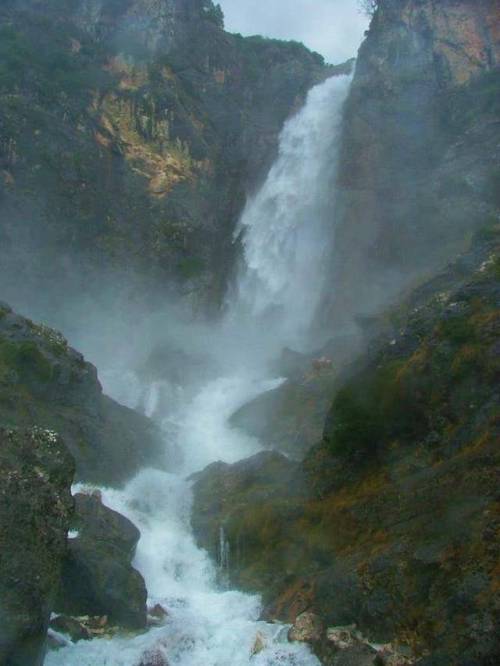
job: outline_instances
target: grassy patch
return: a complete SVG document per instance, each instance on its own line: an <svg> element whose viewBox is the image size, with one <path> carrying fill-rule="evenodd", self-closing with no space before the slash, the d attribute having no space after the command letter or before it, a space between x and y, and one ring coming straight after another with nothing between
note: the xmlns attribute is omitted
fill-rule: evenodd
<svg viewBox="0 0 500 666"><path fill-rule="evenodd" d="M48 382L52 380L54 372L53 367L40 350L38 346L32 341L18 342L16 343L5 340L0 340L0 361L5 368L12 370L16 372L21 381L28 381L34 379L44 382Z"/></svg>

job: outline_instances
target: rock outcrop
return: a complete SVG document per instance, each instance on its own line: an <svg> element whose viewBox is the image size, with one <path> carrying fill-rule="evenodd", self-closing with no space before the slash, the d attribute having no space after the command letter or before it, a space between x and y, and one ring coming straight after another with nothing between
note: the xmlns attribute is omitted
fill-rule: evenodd
<svg viewBox="0 0 500 666"><path fill-rule="evenodd" d="M131 565L141 533L127 518L105 506L98 495L76 494L75 499L75 513L71 527L77 533L69 539L68 552L63 563L60 590L56 610L72 616L94 615L106 617L111 624L132 629L146 628L147 618L146 598L147 594L143 577Z"/></svg>
<svg viewBox="0 0 500 666"><path fill-rule="evenodd" d="M500 8L496 0L380 0L369 31L359 53L351 94L346 105L343 144L340 162L335 216L336 236L326 303L329 307L328 322L351 327L359 315L371 315L388 306L414 285L440 268L466 248L474 231L500 216L499 184L500 178L499 128L500 98Z"/></svg>
<svg viewBox="0 0 500 666"><path fill-rule="evenodd" d="M66 536L70 521L73 505L70 489L74 473L74 462L59 436L51 431L35 428L20 431L0 428L0 663L10 666L41 666L44 656L47 628L57 592L61 567L66 550Z"/></svg>
<svg viewBox="0 0 500 666"><path fill-rule="evenodd" d="M165 448L159 432L151 421L139 414L118 404L103 394L95 367L86 361L81 354L71 348L60 333L16 314L6 304L0 304L0 422L5 426L25 427L36 426L60 433L76 462L77 479L112 485L122 483L142 466L161 460Z"/></svg>
<svg viewBox="0 0 500 666"><path fill-rule="evenodd" d="M277 149L277 138L285 119L300 105L309 87L337 70L325 66L321 57L297 43L229 34L223 31L221 17L213 3L205 0L79 0L70 4L61 0L9 0L0 7L1 34L0 107L0 265L5 298L33 314L56 308L56 300L80 299L83 292L100 301L103 281L115 295L131 288L132 298L164 298L166 290L180 290L197 304L220 305L237 251L232 235L247 194L264 177ZM23 270L23 285L15 277Z"/></svg>
<svg viewBox="0 0 500 666"><path fill-rule="evenodd" d="M275 460L276 454L263 454L244 463L208 467L196 480L193 526L201 544L215 552L216 529L222 526L231 552L227 576L245 589L262 592L267 606L264 616L293 622L302 612L316 613L327 626L355 624L373 642L394 642L402 664L414 654L426 666L450 663L491 665L499 661L500 647L494 628L498 623L498 589L496 581L499 554L498 473L499 410L500 232L498 224L478 236L470 250L431 281L421 286L405 303L372 323L370 350L344 372L321 441L300 464Z"/></svg>
<svg viewBox="0 0 500 666"><path fill-rule="evenodd" d="M296 465L279 453L263 452L236 464L214 463L202 472L193 476L195 495L191 521L194 531L200 542L218 563L223 574L229 574L232 583L247 589L252 588L257 578L263 587L273 588L275 581L275 572L280 570L283 562L277 554L277 541L266 544L260 535L266 532L269 523L279 526L274 520L283 518L282 511L299 490L295 482ZM223 545L226 538L230 548L229 563L225 561ZM248 511L249 496L252 510ZM290 506L290 516L294 508Z"/></svg>

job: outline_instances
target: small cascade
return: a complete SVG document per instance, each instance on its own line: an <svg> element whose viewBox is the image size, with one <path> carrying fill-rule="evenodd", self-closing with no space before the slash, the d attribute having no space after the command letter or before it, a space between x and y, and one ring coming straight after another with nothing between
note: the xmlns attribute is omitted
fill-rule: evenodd
<svg viewBox="0 0 500 666"><path fill-rule="evenodd" d="M222 573L228 572L229 568L230 560L230 544L226 537L224 527L220 525L219 534L219 567Z"/></svg>
<svg viewBox="0 0 500 666"><path fill-rule="evenodd" d="M226 536L224 528L221 524L219 531L219 541L218 564L219 569L218 574L218 582L224 590L230 586L230 563L231 549L229 541Z"/></svg>

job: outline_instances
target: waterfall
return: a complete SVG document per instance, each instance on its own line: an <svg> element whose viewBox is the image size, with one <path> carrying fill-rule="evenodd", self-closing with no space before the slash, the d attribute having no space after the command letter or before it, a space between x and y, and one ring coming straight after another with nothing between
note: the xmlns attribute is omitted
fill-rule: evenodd
<svg viewBox="0 0 500 666"><path fill-rule="evenodd" d="M343 106L348 93L351 78L347 76L330 78L310 91L305 106L285 124L280 136L278 157L259 191L249 200L243 213L238 230L243 238L243 260L240 268L233 305L241 317L241 311L271 326L283 342L301 347L318 307L334 228L332 188L335 177Z"/></svg>
<svg viewBox="0 0 500 666"><path fill-rule="evenodd" d="M134 636L124 635L69 644L49 653L45 666L139 666L148 663L166 663L173 666L320 666L318 661L305 644L288 643L286 628L260 621L261 598L219 586L220 577L228 577L231 552L223 526L219 534L219 563L212 563L207 553L196 546L190 523L192 500L189 475L216 461L232 463L262 450L262 442L230 426L230 416L251 399L279 385L282 379L268 376L262 358L269 354L271 341L275 351L286 345L303 344L318 305L326 258L324 251L333 240L333 221L327 211L331 205L342 106L348 91L349 77L335 77L311 90L304 108L286 123L280 138L279 154L262 187L248 202L240 223L244 255L227 318L217 327L198 327L196 331L180 329L177 342L193 349L199 344L213 354L218 366L211 377L204 377L188 391L158 381L145 388L125 372L105 374L110 391L133 406L134 400L163 422L167 446L183 452L175 473L145 468L121 490L101 489L104 503L131 519L142 532L133 565L145 576L150 605L161 604L169 611L164 624ZM257 639L263 650L255 652ZM231 566L237 562L238 547Z"/></svg>

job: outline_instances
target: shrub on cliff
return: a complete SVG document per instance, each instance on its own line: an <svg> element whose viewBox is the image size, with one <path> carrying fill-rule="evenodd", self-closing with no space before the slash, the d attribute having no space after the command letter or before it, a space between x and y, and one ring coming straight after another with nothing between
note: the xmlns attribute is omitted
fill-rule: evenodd
<svg viewBox="0 0 500 666"><path fill-rule="evenodd" d="M332 428L329 434L329 442L332 452L342 456L365 455L374 453L383 433L383 426L379 414L369 405L364 402L354 387L349 386L339 391L335 399L333 409L335 416Z"/></svg>

